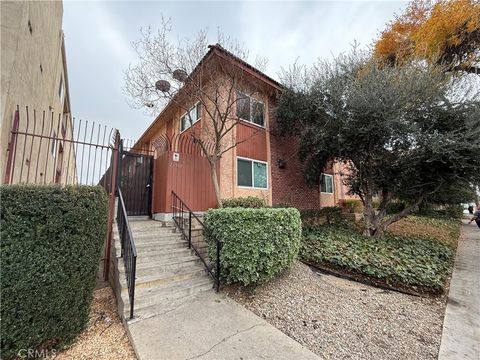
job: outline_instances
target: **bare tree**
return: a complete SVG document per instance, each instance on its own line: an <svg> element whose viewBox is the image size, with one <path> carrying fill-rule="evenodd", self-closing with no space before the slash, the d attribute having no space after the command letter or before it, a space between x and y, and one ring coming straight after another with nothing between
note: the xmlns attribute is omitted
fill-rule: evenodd
<svg viewBox="0 0 480 360"><path fill-rule="evenodd" d="M218 177L217 163L222 155L247 139L237 139L234 134L234 130L240 118L236 115L246 113L254 121L263 122L263 112L255 101L249 100L258 96L260 90L258 82L253 81L246 68L231 60L237 58L248 59L249 54L244 45L218 32L216 45L208 46L207 29L199 31L193 39L180 39L176 42L170 41L171 21L162 18L161 26L155 34L151 28L141 31L141 38L133 44L139 59L137 65L130 65L125 74L125 92L129 97L131 107L146 109L149 113L157 115L168 103L173 103L186 113L183 128L189 128L189 132L208 160L218 206L222 207ZM256 62L259 66L266 66L267 62L264 58L257 57ZM201 118L200 126L193 126Z"/></svg>

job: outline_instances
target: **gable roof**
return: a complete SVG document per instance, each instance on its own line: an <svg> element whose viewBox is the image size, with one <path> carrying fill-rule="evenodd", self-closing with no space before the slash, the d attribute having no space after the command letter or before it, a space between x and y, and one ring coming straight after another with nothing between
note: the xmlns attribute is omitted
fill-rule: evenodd
<svg viewBox="0 0 480 360"><path fill-rule="evenodd" d="M264 73L224 48L218 43L214 45L209 45L209 52L204 56L204 60L208 56L210 52L214 52L221 57L227 60L232 61L255 77L273 87L276 89L282 91L283 87L280 83L268 76ZM203 59L202 60L199 64L202 63Z"/></svg>
<svg viewBox="0 0 480 360"><path fill-rule="evenodd" d="M224 48L219 43L208 46L209 50L195 67L191 74L192 77L208 59L214 55L216 55L224 59L233 63L248 73L255 78L263 82L278 91L282 91L283 87L280 83L268 76L264 73ZM175 94L173 99L168 102L168 103L140 137L134 146L141 143L143 138L147 137L150 132L155 126L170 109L173 105L175 98L179 95L180 91Z"/></svg>

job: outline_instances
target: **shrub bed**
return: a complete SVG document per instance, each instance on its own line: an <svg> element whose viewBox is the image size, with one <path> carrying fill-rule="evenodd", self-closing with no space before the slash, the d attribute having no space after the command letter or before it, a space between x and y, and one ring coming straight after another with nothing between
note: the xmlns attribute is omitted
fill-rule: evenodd
<svg viewBox="0 0 480 360"><path fill-rule="evenodd" d="M47 343L53 346L59 346L69 342L85 328L89 318L89 310L97 277L102 247L105 238L107 213L107 198L103 188L82 186L64 188L49 186L3 186L1 190L2 205L1 214L1 239L0 243L2 271L1 288L2 299L1 304L1 349L4 358L15 357L20 349L33 349Z"/></svg>
<svg viewBox="0 0 480 360"><path fill-rule="evenodd" d="M204 235L209 246L209 252L212 259L216 259L216 238L221 242L221 280L225 283L241 283L245 285L268 280L291 265L298 252L301 238L301 224L300 215L297 209L291 208L286 209L276 208L250 209L237 208L211 209L205 215L205 223L207 230Z"/></svg>
<svg viewBox="0 0 480 360"><path fill-rule="evenodd" d="M223 199L222 200L223 207L228 208L234 208L238 207L245 208L262 208L266 207L266 203L264 199L262 198L257 197L253 196L249 196L245 197L242 197Z"/></svg>
<svg viewBox="0 0 480 360"><path fill-rule="evenodd" d="M370 279L374 279L389 286L400 288L406 288L422 292L438 293L442 292L453 265L454 253L452 248L433 239L417 238L388 235L381 239L363 236L357 233L353 228L333 226L314 226L305 228L300 253L302 259L309 262L338 270L343 270L347 273L360 275Z"/></svg>
<svg viewBox="0 0 480 360"><path fill-rule="evenodd" d="M301 218L304 223L319 223L336 224L340 224L344 222L344 219L342 215L342 209L336 205L332 207L327 207L315 209L310 209L300 210Z"/></svg>

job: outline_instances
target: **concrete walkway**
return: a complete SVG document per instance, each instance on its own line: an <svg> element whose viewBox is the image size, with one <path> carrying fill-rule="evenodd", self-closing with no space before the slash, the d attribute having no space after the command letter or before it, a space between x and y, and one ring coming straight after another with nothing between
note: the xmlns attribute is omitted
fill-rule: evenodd
<svg viewBox="0 0 480 360"><path fill-rule="evenodd" d="M462 235L459 241L455 263L449 291L448 300L444 321L443 331L438 360L447 360L467 359L476 360L480 359L480 230L475 223L467 225L465 221L462 225Z"/></svg>
<svg viewBox="0 0 480 360"><path fill-rule="evenodd" d="M189 300L174 309L153 317L126 324L134 348L139 360L162 359L258 359L319 359L316 355L265 321L223 294L216 294L213 290L200 293L193 300Z"/></svg>

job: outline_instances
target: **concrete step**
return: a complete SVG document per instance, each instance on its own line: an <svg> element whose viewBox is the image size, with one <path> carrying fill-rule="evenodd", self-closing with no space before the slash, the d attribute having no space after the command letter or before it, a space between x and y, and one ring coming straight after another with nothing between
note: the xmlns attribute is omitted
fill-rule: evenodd
<svg viewBox="0 0 480 360"><path fill-rule="evenodd" d="M133 237L137 251L137 261L135 287L135 320L150 317L175 308L200 292L212 289L213 281L204 266L199 257L195 255L193 249L188 249L188 244L179 230L168 224L142 218L137 218L130 222ZM118 304L119 311L125 319L129 319L129 311L130 307L123 259L118 259L116 272L118 276L117 284ZM120 244L117 227L115 225L113 233L115 239L114 243L116 254L120 254ZM193 228L192 236L195 241L200 233ZM198 243L201 252L204 252L204 243Z"/></svg>
<svg viewBox="0 0 480 360"><path fill-rule="evenodd" d="M159 259L171 259L187 257L193 255L193 251L184 245L182 248L170 249L156 248L148 252L139 254L137 253L137 265L149 262L154 262Z"/></svg>
<svg viewBox="0 0 480 360"><path fill-rule="evenodd" d="M196 256L190 256L182 258L162 259L154 262L143 263L137 264L137 268L136 271L137 277L144 276L148 276L158 274L166 273L172 271L176 271L180 269L184 269L196 264L200 264L201 263L200 259ZM120 275L125 271L121 270Z"/></svg>
<svg viewBox="0 0 480 360"><path fill-rule="evenodd" d="M147 253L153 251L167 250L176 249L187 248L187 242L180 240L171 240L165 241L151 240L153 241L135 243L137 254ZM121 244L116 242L115 247L118 253L120 254Z"/></svg>
<svg viewBox="0 0 480 360"><path fill-rule="evenodd" d="M183 235L176 233L166 233L162 234L162 233L155 232L151 233L149 232L147 233L132 233L135 242L139 242L144 241L150 239L166 239L164 240L181 239Z"/></svg>
<svg viewBox="0 0 480 360"><path fill-rule="evenodd" d="M194 294L192 295L186 296L174 299L170 301L163 301L160 303L139 309L135 308L134 311L134 319L128 320L130 315L129 310L129 305L125 306L124 314L124 318L127 319L129 324L142 320L171 311L179 307L192 301L198 294ZM128 299L126 304L129 304Z"/></svg>
<svg viewBox="0 0 480 360"><path fill-rule="evenodd" d="M129 223L130 222L147 222L152 221L150 217L146 215L144 216L128 216Z"/></svg>
<svg viewBox="0 0 480 360"><path fill-rule="evenodd" d="M136 235L144 234L148 233L157 234L176 234L176 233L180 234L180 231L175 231L175 229L163 227L146 227L138 228L131 227L132 234L135 236ZM113 228L113 232L118 235L118 229L115 225Z"/></svg>
<svg viewBox="0 0 480 360"><path fill-rule="evenodd" d="M207 270L202 266L195 265L197 266L192 266L178 269L170 271L171 272L158 273L151 275L141 275L137 274L136 283L135 287L136 291L143 288L148 288L156 286L162 286L168 284L172 282L193 278L199 276L207 276ZM120 274L120 292L127 292L128 290L124 272ZM123 268L123 265L120 267Z"/></svg>
<svg viewBox="0 0 480 360"><path fill-rule="evenodd" d="M164 302L168 302L174 299L191 295L204 290L208 290L213 288L213 281L208 277L202 276L200 277L195 277L190 279L173 282L167 285L148 288L140 288L135 293L135 308L136 310Z"/></svg>

